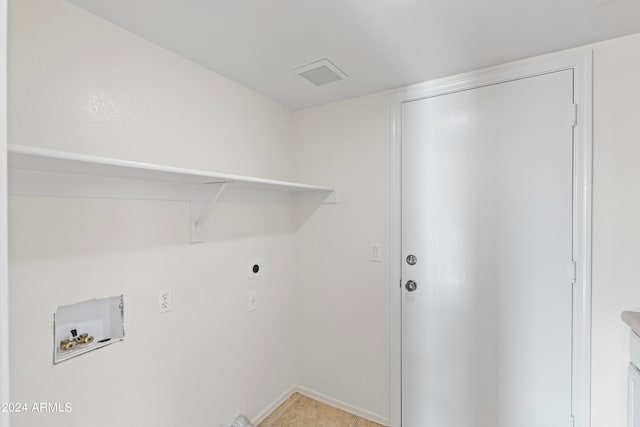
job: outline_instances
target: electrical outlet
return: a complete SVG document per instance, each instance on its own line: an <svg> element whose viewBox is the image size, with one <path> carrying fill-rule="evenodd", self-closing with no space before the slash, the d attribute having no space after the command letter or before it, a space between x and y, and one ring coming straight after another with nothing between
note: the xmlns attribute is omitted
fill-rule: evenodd
<svg viewBox="0 0 640 427"><path fill-rule="evenodd" d="M263 273L263 265L261 259L257 258L253 259L248 262L248 277L249 279L253 279L259 277L261 277Z"/></svg>
<svg viewBox="0 0 640 427"><path fill-rule="evenodd" d="M172 310L171 291L168 289L162 289L159 293L159 313L165 313Z"/></svg>
<svg viewBox="0 0 640 427"><path fill-rule="evenodd" d="M255 291L250 291L249 294L248 307L248 311L251 312L256 310L257 308L257 292Z"/></svg>

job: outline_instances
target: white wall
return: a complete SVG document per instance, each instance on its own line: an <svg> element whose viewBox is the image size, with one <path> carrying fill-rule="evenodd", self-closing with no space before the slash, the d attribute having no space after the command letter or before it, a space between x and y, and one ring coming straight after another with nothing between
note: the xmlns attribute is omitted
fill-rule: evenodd
<svg viewBox="0 0 640 427"><path fill-rule="evenodd" d="M593 427L626 426L626 371L629 359L629 328L620 321L620 312L624 310L640 310L640 123L638 119L640 104L640 33L594 45L594 197L593 226L593 308L592 417Z"/></svg>
<svg viewBox="0 0 640 427"><path fill-rule="evenodd" d="M320 182L338 189L340 204L319 210L300 227L297 234L297 276L299 340L298 349L302 385L348 403L383 418L388 419L389 359L389 185L389 140L390 134L389 93L381 93L295 113L295 172L297 180ZM382 262L370 262L370 243L382 243Z"/></svg>
<svg viewBox="0 0 640 427"><path fill-rule="evenodd" d="M9 142L171 165L285 179L289 178L292 170L291 143L291 112L276 103L113 25L62 0L10 0L9 101Z"/></svg>
<svg viewBox="0 0 640 427"><path fill-rule="evenodd" d="M207 243L189 246L188 205L180 202L11 197L10 201L11 399L17 402L72 402L71 414L13 414L12 426L66 426L71 425L228 426L239 412L255 415L297 381L293 268L294 230L290 208L274 202L219 204L206 224ZM280 105L120 29L61 0L15 0L10 2L9 105L9 142L157 163L276 178L292 177L292 113ZM125 300L126 340L52 367L52 316L58 305L123 293ZM172 289L174 311L160 315L157 310L158 289ZM247 281L247 261L261 256L265 265L263 278ZM247 313L248 290L258 291L258 311Z"/></svg>

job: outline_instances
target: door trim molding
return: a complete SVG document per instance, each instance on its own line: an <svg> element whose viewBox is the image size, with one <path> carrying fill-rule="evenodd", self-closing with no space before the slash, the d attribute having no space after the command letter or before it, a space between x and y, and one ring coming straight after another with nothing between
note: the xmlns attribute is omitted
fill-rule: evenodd
<svg viewBox="0 0 640 427"><path fill-rule="evenodd" d="M7 218L8 214L7 187L7 64L7 0L0 0L0 48L0 402L9 402L9 334L8 271L8 239ZM0 427L9 427L10 417L8 413L0 413Z"/></svg>
<svg viewBox="0 0 640 427"><path fill-rule="evenodd" d="M591 268L592 212L592 60L593 54L591 49L578 49L570 51L547 55L431 81L402 88L391 94L390 194L390 318L390 427L401 427L402 378L401 363L402 358L401 303L401 262L402 258L401 239L401 112L403 103L564 70L574 70L574 103L578 105L577 124L574 128L573 241L574 260L577 266L573 303L572 410L576 427L590 427L591 398Z"/></svg>
<svg viewBox="0 0 640 427"><path fill-rule="evenodd" d="M0 402L9 402L9 307L8 298L9 294L8 287L8 239L7 218L8 214L7 187L7 64L7 0L0 0L0 48ZM0 413L0 427L9 427L10 417L8 413Z"/></svg>

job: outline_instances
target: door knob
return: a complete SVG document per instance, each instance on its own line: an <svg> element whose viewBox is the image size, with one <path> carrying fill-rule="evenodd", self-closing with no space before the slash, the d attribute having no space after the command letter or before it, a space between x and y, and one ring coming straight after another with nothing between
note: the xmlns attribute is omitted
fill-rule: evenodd
<svg viewBox="0 0 640 427"><path fill-rule="evenodd" d="M417 284L415 281L411 280L409 280L405 285L406 290L410 292L412 292L416 290L417 288Z"/></svg>

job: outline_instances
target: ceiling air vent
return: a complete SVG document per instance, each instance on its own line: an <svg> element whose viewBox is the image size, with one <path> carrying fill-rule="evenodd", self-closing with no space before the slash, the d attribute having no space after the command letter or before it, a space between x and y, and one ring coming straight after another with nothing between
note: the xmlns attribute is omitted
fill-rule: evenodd
<svg viewBox="0 0 640 427"><path fill-rule="evenodd" d="M348 76L334 64L326 58L320 60L304 66L295 69L294 71L301 76L315 85L320 86L335 82L347 78Z"/></svg>

